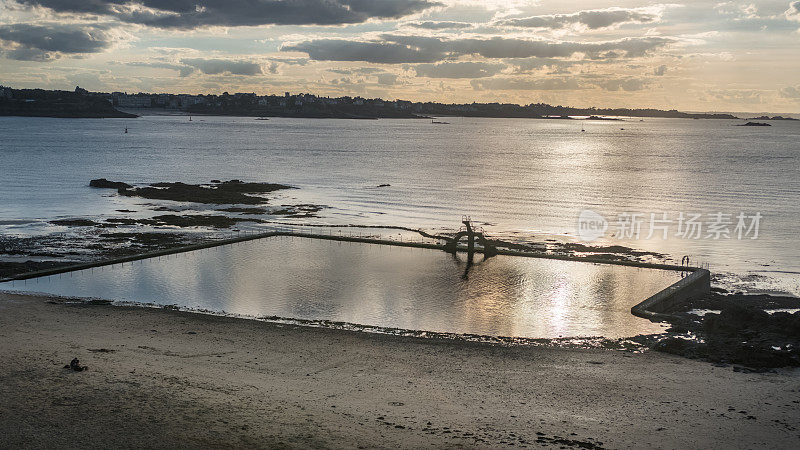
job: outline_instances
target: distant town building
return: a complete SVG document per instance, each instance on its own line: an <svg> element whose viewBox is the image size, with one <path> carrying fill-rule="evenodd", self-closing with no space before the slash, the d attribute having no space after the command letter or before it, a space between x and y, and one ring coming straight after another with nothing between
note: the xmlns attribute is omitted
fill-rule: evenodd
<svg viewBox="0 0 800 450"><path fill-rule="evenodd" d="M127 95L123 94L123 95L117 97L116 102L117 106L124 108L148 108L152 107L152 98L147 95Z"/></svg>

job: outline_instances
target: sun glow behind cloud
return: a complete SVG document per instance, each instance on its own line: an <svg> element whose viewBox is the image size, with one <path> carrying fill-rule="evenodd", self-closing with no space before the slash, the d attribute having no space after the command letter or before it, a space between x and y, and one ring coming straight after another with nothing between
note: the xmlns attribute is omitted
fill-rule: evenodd
<svg viewBox="0 0 800 450"><path fill-rule="evenodd" d="M199 0L190 4L165 0L112 1L0 0L0 84L22 87L74 88L77 83L88 89L191 93L231 91L264 93L288 91L452 102L503 101L518 103L543 102L581 106L635 106L700 110L735 110L796 112L800 107L797 53L800 48L800 2L793 0L737 2L701 1L655 4L643 1L606 2L570 1L563 2L440 0L300 0L292 2L273 0Z"/></svg>

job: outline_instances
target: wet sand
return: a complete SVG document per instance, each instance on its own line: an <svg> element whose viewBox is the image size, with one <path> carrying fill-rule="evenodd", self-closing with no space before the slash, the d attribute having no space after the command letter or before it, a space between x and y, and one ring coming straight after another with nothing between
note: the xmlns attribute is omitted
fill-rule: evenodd
<svg viewBox="0 0 800 450"><path fill-rule="evenodd" d="M713 448L795 448L800 446L800 370L780 369L773 373L745 373L699 361L653 352L634 354L614 350L535 347L505 347L474 343L400 337L276 324L150 308L52 304L45 298L0 294L0 447L197 447L202 446L383 448L495 448L503 446ZM83 373L62 369L75 356L89 369Z"/></svg>

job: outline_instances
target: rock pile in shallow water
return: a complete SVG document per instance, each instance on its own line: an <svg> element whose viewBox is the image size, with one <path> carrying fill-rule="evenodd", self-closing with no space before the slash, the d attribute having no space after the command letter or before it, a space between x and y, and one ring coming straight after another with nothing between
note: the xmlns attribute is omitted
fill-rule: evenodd
<svg viewBox="0 0 800 450"><path fill-rule="evenodd" d="M121 182L116 182L110 181L104 178L94 179L90 181L90 187L98 188L125 189L133 187L127 183Z"/></svg>
<svg viewBox="0 0 800 450"><path fill-rule="evenodd" d="M195 185L178 182L161 182L142 187L135 187L126 183L110 181L102 178L90 181L90 186L100 188L108 188L117 189L120 195L131 197L138 197L157 200L166 200L213 204L260 204L267 203L267 199L258 195L285 189L291 189L291 186L272 183L244 182L240 180L234 180Z"/></svg>

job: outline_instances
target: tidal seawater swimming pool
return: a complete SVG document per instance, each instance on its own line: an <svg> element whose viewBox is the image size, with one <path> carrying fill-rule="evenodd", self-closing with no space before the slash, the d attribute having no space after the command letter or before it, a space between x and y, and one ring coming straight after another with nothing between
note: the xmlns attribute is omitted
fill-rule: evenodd
<svg viewBox="0 0 800 450"><path fill-rule="evenodd" d="M584 337L597 336L616 338L663 331L664 327L631 315L629 308L680 279L680 272L501 255L485 260L476 254L475 264L468 268L465 255L454 255L435 250L290 237L273 237L230 245L22 281L0 283L0 290L35 292L70 297L95 298L160 305L175 305L185 308L257 318L272 317L305 320L327 320L368 326L451 333L532 338Z"/></svg>
<svg viewBox="0 0 800 450"><path fill-rule="evenodd" d="M315 218L278 218L292 223L399 225L436 232L457 229L462 214L471 215L493 237L519 242L540 242L548 238L575 241L578 218L583 208L597 211L612 221L609 233L594 244L623 246L667 254L677 263L686 255L699 263L709 263L717 285L733 291L800 293L800 244L796 237L800 206L800 121L773 121L771 127L738 127L740 120L629 119L623 122L609 121L449 118L450 125L432 125L423 120L380 120L376 121L274 118L266 122L243 117L213 117L147 116L136 119L68 119L0 117L0 234L29 235L75 231L48 223L54 219L83 217L100 222L110 218L147 217L161 213L152 208L163 207L206 213L209 206L146 201L88 187L88 181L100 177L136 184L169 181L204 184L215 178L290 184L300 189L279 193L272 205L303 202L329 206ZM674 222L680 213L701 213L706 220L715 213L763 215L758 239L709 238L704 227L702 236L690 239L677 236L677 223L672 224L666 240L658 233L647 239L647 222L639 239L612 233L614 219L622 212L667 215ZM252 229L268 226L253 222Z"/></svg>

